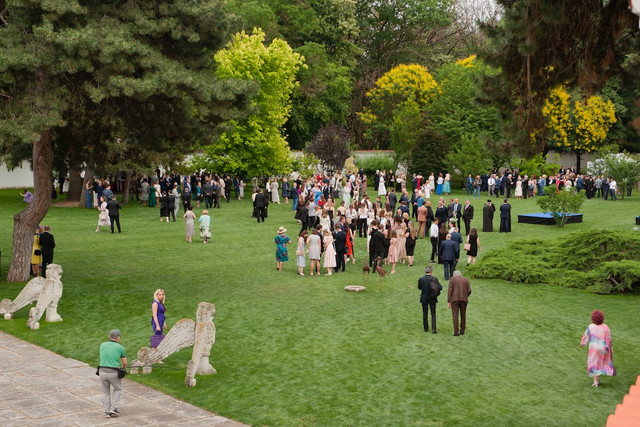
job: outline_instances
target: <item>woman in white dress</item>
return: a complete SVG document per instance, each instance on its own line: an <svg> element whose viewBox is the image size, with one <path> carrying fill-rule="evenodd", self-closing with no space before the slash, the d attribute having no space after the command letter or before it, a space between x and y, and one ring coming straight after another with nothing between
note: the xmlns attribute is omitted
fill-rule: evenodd
<svg viewBox="0 0 640 427"><path fill-rule="evenodd" d="M271 183L271 187L272 201L274 203L280 204L280 197L278 191L279 186L278 182L275 180Z"/></svg>
<svg viewBox="0 0 640 427"><path fill-rule="evenodd" d="M429 177L428 180L428 185L430 189L430 193L431 192L435 191L435 180L434 173L432 172Z"/></svg>
<svg viewBox="0 0 640 427"><path fill-rule="evenodd" d="M108 216L107 204L103 196L101 196L100 199L100 205L98 206L99 214L99 218L97 227L95 231L95 232L99 232L101 226L111 226L109 214Z"/></svg>
<svg viewBox="0 0 640 427"><path fill-rule="evenodd" d="M334 241L330 230L324 231L323 240L325 249L324 254L324 258L323 267L327 268L327 272L326 275L332 275L332 270L337 266L336 259L336 251L333 243Z"/></svg>
<svg viewBox="0 0 640 427"><path fill-rule="evenodd" d="M349 206L351 202L351 198L350 194L351 188L351 181L347 181L346 185L343 187L342 194L342 198L346 206Z"/></svg>
<svg viewBox="0 0 640 427"><path fill-rule="evenodd" d="M386 196L387 193L385 183L385 179L384 175L381 175L380 178L378 186L378 195L381 196Z"/></svg>
<svg viewBox="0 0 640 427"><path fill-rule="evenodd" d="M523 198L522 197L523 194L522 189L522 180L520 177L516 183L515 194L515 195L517 199Z"/></svg>

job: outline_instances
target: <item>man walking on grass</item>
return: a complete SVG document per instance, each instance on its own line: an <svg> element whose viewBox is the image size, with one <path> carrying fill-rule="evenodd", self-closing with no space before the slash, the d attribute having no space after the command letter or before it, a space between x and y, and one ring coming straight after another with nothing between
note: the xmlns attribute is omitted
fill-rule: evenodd
<svg viewBox="0 0 640 427"><path fill-rule="evenodd" d="M454 331L453 336L457 336L464 335L466 327L466 309L468 302L468 298L471 293L471 290L469 280L463 277L462 276L460 270L456 270L449 282L448 291L448 305L452 310ZM460 325L458 322L458 315L460 318Z"/></svg>
<svg viewBox="0 0 640 427"><path fill-rule="evenodd" d="M420 302L422 304L423 316L423 327L425 332L429 332L429 322L428 318L430 309L431 315L432 331L433 335L437 333L436 324L436 311L437 297L442 289L442 286L436 276L433 276L433 267L429 265L425 267L425 275L418 280L418 287L421 291Z"/></svg>
<svg viewBox="0 0 640 427"><path fill-rule="evenodd" d="M121 379L118 375L118 368L126 369L127 361L124 347L119 343L120 339L120 331L113 329L109 335L109 341L105 342L100 345L100 361L98 370L101 386L103 407L106 418L116 417L120 415L119 409L121 390ZM111 387L113 387L113 395L111 392Z"/></svg>
<svg viewBox="0 0 640 427"><path fill-rule="evenodd" d="M117 224L118 232L119 233L121 232L121 228L119 218L119 210L121 209L121 205L117 200L115 195L112 195L110 200L107 203L107 209L109 214L111 225L111 233L114 234L114 223Z"/></svg>

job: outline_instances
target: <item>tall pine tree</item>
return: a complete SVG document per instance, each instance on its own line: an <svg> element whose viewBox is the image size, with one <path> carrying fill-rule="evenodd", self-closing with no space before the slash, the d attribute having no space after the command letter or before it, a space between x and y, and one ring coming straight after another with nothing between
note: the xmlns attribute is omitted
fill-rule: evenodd
<svg viewBox="0 0 640 427"><path fill-rule="evenodd" d="M77 161L98 159L116 138L128 139L149 150L163 150L175 145L187 149L196 136L206 143L215 132L217 124L231 117L239 117L246 104L250 83L228 80L221 82L215 78L213 54L227 41L231 23L222 2L213 0L196 2L185 0L166 1L28 0L9 0L4 3L0 25L0 151L13 165L24 159L31 159L34 176L34 202L14 217L13 254L7 281L23 281L28 278L31 243L34 228L45 216L49 207L52 184L53 150L68 153Z"/></svg>

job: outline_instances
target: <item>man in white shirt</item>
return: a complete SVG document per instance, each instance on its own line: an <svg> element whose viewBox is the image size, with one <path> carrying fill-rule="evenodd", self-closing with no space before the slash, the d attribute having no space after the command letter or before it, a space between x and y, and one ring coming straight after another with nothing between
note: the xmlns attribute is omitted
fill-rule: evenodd
<svg viewBox="0 0 640 427"><path fill-rule="evenodd" d="M612 200L617 200L616 192L617 188L617 182L612 177L609 183L609 191L611 199Z"/></svg>
<svg viewBox="0 0 640 427"><path fill-rule="evenodd" d="M435 219L432 223L429 232L430 239L432 247L432 251L430 259L430 263L435 263L435 254L437 253L438 247L439 224L439 220Z"/></svg>
<svg viewBox="0 0 640 427"><path fill-rule="evenodd" d="M487 181L489 190L489 196L494 196L495 180L495 178L493 174L492 174Z"/></svg>

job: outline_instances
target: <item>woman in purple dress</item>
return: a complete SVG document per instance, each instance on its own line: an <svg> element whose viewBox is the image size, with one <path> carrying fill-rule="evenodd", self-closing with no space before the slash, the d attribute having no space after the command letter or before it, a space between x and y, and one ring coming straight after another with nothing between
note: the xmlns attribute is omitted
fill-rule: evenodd
<svg viewBox="0 0 640 427"><path fill-rule="evenodd" d="M154 293L154 300L152 304L152 313L151 324L155 335L163 335L163 331L166 327L165 316L166 309L164 303L165 305L165 294L163 289L157 289Z"/></svg>
<svg viewBox="0 0 640 427"><path fill-rule="evenodd" d="M581 339L581 348L588 344L589 346L587 364L588 372L588 376L594 378L592 387L598 387L600 383L600 375L616 376L616 371L612 361L612 357L613 351L609 327L603 323L604 319L604 314L598 310L594 310L591 315L592 323L587 328Z"/></svg>

